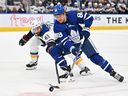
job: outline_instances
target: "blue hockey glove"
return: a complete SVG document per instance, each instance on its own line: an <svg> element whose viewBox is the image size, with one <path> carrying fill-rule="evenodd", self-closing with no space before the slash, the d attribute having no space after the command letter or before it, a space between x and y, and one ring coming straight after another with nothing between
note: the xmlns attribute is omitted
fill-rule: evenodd
<svg viewBox="0 0 128 96"><path fill-rule="evenodd" d="M81 55L81 52L79 48L72 46L70 49L70 51L73 55L78 56L80 53Z"/></svg>

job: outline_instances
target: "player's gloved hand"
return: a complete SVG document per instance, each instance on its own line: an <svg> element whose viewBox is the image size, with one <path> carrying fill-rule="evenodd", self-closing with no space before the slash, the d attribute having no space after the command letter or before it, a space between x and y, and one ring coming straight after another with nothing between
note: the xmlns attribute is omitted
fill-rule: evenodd
<svg viewBox="0 0 128 96"><path fill-rule="evenodd" d="M29 40L26 35L26 34L20 39L19 44L20 46L24 46L27 42Z"/></svg>
<svg viewBox="0 0 128 96"><path fill-rule="evenodd" d="M78 56L80 53L81 55L80 49L76 47L72 46L70 49L70 51L73 55Z"/></svg>
<svg viewBox="0 0 128 96"><path fill-rule="evenodd" d="M86 40L90 35L90 28L88 27L84 27L82 31L82 33Z"/></svg>
<svg viewBox="0 0 128 96"><path fill-rule="evenodd" d="M51 48L52 50L55 49L55 50L58 50L56 49L57 47L55 47L56 43L53 41L53 42L49 42L49 43L47 43L46 52L50 53ZM52 48L54 48L52 49Z"/></svg>

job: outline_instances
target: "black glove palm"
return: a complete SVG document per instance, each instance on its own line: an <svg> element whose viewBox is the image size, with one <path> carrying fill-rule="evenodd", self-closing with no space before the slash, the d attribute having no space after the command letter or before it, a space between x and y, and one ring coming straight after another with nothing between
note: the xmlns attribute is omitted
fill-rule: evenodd
<svg viewBox="0 0 128 96"><path fill-rule="evenodd" d="M26 34L20 39L19 44L20 46L24 46L27 42L29 39L27 35Z"/></svg>
<svg viewBox="0 0 128 96"><path fill-rule="evenodd" d="M20 46L24 46L26 43L26 41L22 38L21 40L20 38L19 44Z"/></svg>

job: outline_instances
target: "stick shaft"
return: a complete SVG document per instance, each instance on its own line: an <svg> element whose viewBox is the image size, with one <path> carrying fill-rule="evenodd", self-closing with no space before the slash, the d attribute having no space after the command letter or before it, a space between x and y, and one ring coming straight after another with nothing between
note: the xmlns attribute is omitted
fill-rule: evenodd
<svg viewBox="0 0 128 96"><path fill-rule="evenodd" d="M59 76L58 67L56 63L55 66L56 72L58 83L59 84L60 84L60 80Z"/></svg>

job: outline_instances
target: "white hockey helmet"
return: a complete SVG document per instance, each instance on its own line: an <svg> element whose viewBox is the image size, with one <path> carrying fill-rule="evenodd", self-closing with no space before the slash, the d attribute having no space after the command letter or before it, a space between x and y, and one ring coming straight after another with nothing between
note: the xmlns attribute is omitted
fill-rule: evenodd
<svg viewBox="0 0 128 96"><path fill-rule="evenodd" d="M37 26L38 27L42 28L42 23L40 21L36 20L35 20L31 22L31 32L32 32L36 34L40 32L36 31L37 30Z"/></svg>
<svg viewBox="0 0 128 96"><path fill-rule="evenodd" d="M41 24L42 25L40 21L35 20L31 22L31 28L34 29L40 26L41 28Z"/></svg>

